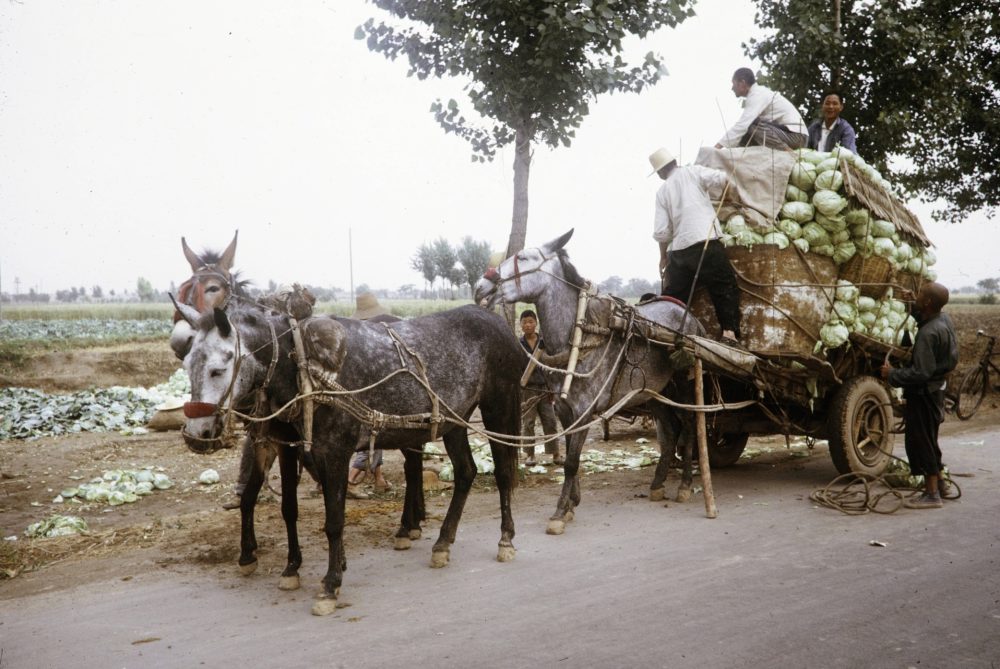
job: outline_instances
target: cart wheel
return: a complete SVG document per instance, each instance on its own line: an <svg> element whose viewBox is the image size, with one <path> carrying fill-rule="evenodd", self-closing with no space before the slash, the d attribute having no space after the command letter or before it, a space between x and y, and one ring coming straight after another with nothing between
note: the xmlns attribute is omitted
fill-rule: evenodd
<svg viewBox="0 0 1000 669"><path fill-rule="evenodd" d="M872 376L858 376L847 380L836 393L828 414L828 439L830 455L838 471L842 474L852 473L878 476L882 474L890 462L893 445L893 416L889 395L884 385Z"/></svg>
<svg viewBox="0 0 1000 669"><path fill-rule="evenodd" d="M988 385L987 373L983 366L979 366L967 372L961 382L958 393L958 399L956 405L956 414L960 420L968 420L976 413L986 394Z"/></svg>
<svg viewBox="0 0 1000 669"><path fill-rule="evenodd" d="M709 465L713 468L725 468L736 464L743 452L748 441L749 434L729 433L718 435L710 434L708 444Z"/></svg>

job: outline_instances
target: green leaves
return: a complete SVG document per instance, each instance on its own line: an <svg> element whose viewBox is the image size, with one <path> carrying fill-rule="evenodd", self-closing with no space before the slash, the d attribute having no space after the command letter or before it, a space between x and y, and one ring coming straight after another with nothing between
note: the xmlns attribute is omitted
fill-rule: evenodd
<svg viewBox="0 0 1000 669"><path fill-rule="evenodd" d="M944 199L945 205L935 216L957 222L973 211L984 210L989 217L1000 202L1000 172L994 167L1000 150L1000 94L995 83L1000 79L1000 14L970 0L927 0L917 3L877 3L842 0L840 38L835 30L832 4L824 0L756 0L759 26L775 31L772 36L743 45L747 53L763 62L763 81L785 95L809 115L817 118L823 92L830 87L841 89L847 106L842 116L857 129L859 153L908 194L929 201ZM887 165L893 157L902 157L907 169L892 170Z"/></svg>
<svg viewBox="0 0 1000 669"><path fill-rule="evenodd" d="M610 91L640 91L661 77L659 58L650 53L640 65L630 67L620 59L621 41L627 34L643 35L664 25L675 25L692 13L693 0L635 0L610 3L599 0L547 0L535 3L450 3L377 0L373 4L406 21L397 25L369 20L357 29L356 38L367 38L369 48L391 59L404 54L417 77L450 75L470 78L468 103L480 118L493 120L493 125L461 114L458 102L432 105L431 112L444 130L466 138L478 158L491 159L499 148L513 142L515 128L533 128L530 139L554 146L569 145L591 98Z"/></svg>

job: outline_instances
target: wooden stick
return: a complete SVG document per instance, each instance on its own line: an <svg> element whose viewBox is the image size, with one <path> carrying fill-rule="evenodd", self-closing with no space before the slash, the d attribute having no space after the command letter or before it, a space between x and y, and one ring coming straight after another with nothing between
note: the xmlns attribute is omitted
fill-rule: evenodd
<svg viewBox="0 0 1000 669"><path fill-rule="evenodd" d="M699 469L702 482L703 493L705 502L706 516L711 519L718 517L711 477L711 470L708 453L706 421L704 411L697 411L696 416L697 435L699 454ZM702 364L700 359L696 357L694 367L695 402L699 407L704 406L704 394Z"/></svg>
<svg viewBox="0 0 1000 669"><path fill-rule="evenodd" d="M289 324L292 335L295 349L299 383L299 393L306 395L302 405L303 441L306 451L311 450L312 445L314 408L312 396L313 388L307 365L307 360L301 335L297 320L289 315Z"/></svg>
<svg viewBox="0 0 1000 669"><path fill-rule="evenodd" d="M536 347L531 356L523 374L520 380L520 385L522 388L527 386L530 380L532 373L536 367L540 354L541 356L542 351L541 347Z"/></svg>
<svg viewBox="0 0 1000 669"><path fill-rule="evenodd" d="M582 338L582 327L585 321L587 305L589 300L590 285L588 284L580 293L578 303L577 317L572 336L571 349L565 377L561 394L561 398L566 399L568 395L579 356L579 349Z"/></svg>

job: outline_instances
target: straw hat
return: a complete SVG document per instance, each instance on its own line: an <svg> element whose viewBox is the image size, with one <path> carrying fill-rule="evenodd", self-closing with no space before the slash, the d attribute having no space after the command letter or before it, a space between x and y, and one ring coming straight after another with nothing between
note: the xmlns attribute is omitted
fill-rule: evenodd
<svg viewBox="0 0 1000 669"><path fill-rule="evenodd" d="M381 315L385 315L390 312L380 305L375 295L369 291L356 296L356 311L349 317L359 320L366 320Z"/></svg>
<svg viewBox="0 0 1000 669"><path fill-rule="evenodd" d="M672 154L666 149L661 147L649 156L649 161L653 168L653 172L651 174L655 173L672 162L676 160Z"/></svg>

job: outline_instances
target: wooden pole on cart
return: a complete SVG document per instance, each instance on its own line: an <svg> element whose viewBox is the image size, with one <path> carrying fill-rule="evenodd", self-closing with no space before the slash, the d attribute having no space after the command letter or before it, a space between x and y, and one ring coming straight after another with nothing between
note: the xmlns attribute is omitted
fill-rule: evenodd
<svg viewBox="0 0 1000 669"><path fill-rule="evenodd" d="M711 471L708 454L706 420L704 411L696 411L696 421L699 458L699 469L702 482L703 494L705 502L706 516L710 518L716 518L718 514L715 501L711 477ZM696 357L694 367L694 378L695 404L700 407L704 407L704 395L702 361Z"/></svg>

